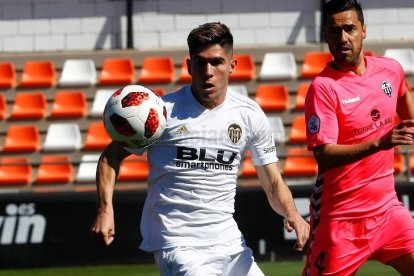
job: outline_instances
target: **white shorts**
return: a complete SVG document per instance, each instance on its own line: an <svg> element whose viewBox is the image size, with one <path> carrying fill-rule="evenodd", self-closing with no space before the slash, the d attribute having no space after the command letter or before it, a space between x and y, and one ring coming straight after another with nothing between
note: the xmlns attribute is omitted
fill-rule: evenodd
<svg viewBox="0 0 414 276"><path fill-rule="evenodd" d="M228 276L265 276L254 260L251 249L246 246L243 238L239 238L224 243L210 246L197 247L183 246L171 248L154 252L155 261L162 276L209 276L213 275Z"/></svg>

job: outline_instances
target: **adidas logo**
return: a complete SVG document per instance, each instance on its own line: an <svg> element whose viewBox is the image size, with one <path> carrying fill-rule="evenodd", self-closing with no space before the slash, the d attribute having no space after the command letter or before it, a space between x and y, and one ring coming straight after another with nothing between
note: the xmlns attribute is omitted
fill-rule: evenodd
<svg viewBox="0 0 414 276"><path fill-rule="evenodd" d="M179 135L185 134L189 134L189 131L186 125L184 125L180 126L176 131L176 134Z"/></svg>

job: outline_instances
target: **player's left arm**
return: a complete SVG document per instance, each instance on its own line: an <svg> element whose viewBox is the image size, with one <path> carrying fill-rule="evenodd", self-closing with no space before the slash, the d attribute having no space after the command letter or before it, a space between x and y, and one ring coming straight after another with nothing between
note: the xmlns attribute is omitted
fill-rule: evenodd
<svg viewBox="0 0 414 276"><path fill-rule="evenodd" d="M414 119L414 100L413 100L411 91L408 89L407 85L404 85L405 93L397 99L397 113L401 120Z"/></svg>
<svg viewBox="0 0 414 276"><path fill-rule="evenodd" d="M309 225L301 216L297 210L296 206L295 206L292 194L290 190L283 180L276 162L261 166L255 166L260 182L266 194L269 203L275 212L284 217L284 226L286 230L290 232L294 230L296 232L297 240L295 246L295 250L301 251L304 247L309 236Z"/></svg>

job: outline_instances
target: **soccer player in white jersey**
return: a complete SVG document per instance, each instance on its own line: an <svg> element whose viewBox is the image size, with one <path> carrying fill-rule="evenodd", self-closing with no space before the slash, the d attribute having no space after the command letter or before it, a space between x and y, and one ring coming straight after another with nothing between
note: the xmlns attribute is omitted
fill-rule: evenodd
<svg viewBox="0 0 414 276"><path fill-rule="evenodd" d="M157 143L147 148L148 160L150 167L148 191L141 220L141 230L143 241L140 248L146 251L153 252L158 269L162 275L263 275L253 258L251 249L247 247L243 238L233 217L237 175L245 151L250 150L258 176L272 208L284 218L285 228L289 231L295 231L297 238L295 249L302 250L308 238L309 225L297 212L290 190L284 182L278 169L275 144L265 114L255 102L247 97L227 91L229 76L235 68L237 62L233 58L233 37L227 26L221 23L206 23L191 31L187 40L189 48L188 71L192 77L191 85L163 97L167 110L167 127ZM127 149L112 141L103 152L99 160L97 172L98 210L96 219L90 230L98 240L108 246L113 240L115 235L114 214L112 202L113 192L121 161L132 153L141 155L144 151Z"/></svg>

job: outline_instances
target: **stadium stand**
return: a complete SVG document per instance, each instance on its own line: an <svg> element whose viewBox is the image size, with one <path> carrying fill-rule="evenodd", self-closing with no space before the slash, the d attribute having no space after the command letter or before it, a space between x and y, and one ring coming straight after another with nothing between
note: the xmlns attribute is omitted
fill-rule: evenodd
<svg viewBox="0 0 414 276"><path fill-rule="evenodd" d="M0 186L20 185L20 186L29 184L32 180L32 167L30 163L28 158L24 157L4 157L0 159Z"/></svg>
<svg viewBox="0 0 414 276"><path fill-rule="evenodd" d="M136 79L136 72L134 63L131 58L106 58L103 63L102 68L101 74L99 78L99 85L126 85L135 83Z"/></svg>
<svg viewBox="0 0 414 276"><path fill-rule="evenodd" d="M17 79L14 64L10 62L2 62L4 63L0 63L0 88L3 89L7 89L14 88L16 85Z"/></svg>
<svg viewBox="0 0 414 276"><path fill-rule="evenodd" d="M299 84L296 92L295 103L295 109L299 111L303 111L304 109L306 95L310 85L311 84L307 82L305 83L301 83Z"/></svg>
<svg viewBox="0 0 414 276"><path fill-rule="evenodd" d="M284 111L288 109L289 105L289 98L288 96L289 92L287 86L283 84L258 84L256 92L255 100L265 112L271 112Z"/></svg>
<svg viewBox="0 0 414 276"><path fill-rule="evenodd" d="M182 59L181 66L179 69L180 71L179 75L178 80L180 83L190 83L191 81L191 76L188 72L187 67L187 59L190 57L187 55Z"/></svg>
<svg viewBox="0 0 414 276"><path fill-rule="evenodd" d="M6 118L7 116L8 109L7 105L6 98L3 94L0 94L0 120L2 120Z"/></svg>
<svg viewBox="0 0 414 276"><path fill-rule="evenodd" d="M38 168L37 175L35 180L35 184L64 184L71 183L74 178L74 169L69 156L61 155L56 156L54 155L48 156L50 155L41 156L41 160Z"/></svg>
<svg viewBox="0 0 414 276"><path fill-rule="evenodd" d="M31 88L48 87L53 87L56 83L56 75L54 62L50 60L42 61L34 60L30 60L25 63L23 70L22 76L20 80L20 85L19 83L20 88Z"/></svg>
<svg viewBox="0 0 414 276"><path fill-rule="evenodd" d="M105 130L103 122L99 121L100 122L91 122L88 128L88 129L84 145L84 150L92 151L103 150L111 141L111 139Z"/></svg>
<svg viewBox="0 0 414 276"><path fill-rule="evenodd" d="M45 141L43 145L43 151L75 151L81 149L82 145L82 138L81 134L80 129L77 123L50 123L48 127L47 133Z"/></svg>
<svg viewBox="0 0 414 276"><path fill-rule="evenodd" d="M306 53L304 59L300 74L300 77L305 79L308 78L312 78L319 74L327 63L333 60L333 59L332 55L328 52L315 51L311 51Z"/></svg>
<svg viewBox="0 0 414 276"><path fill-rule="evenodd" d="M58 119L75 118L80 118L86 116L87 112L87 102L86 97L83 91L55 91L54 101L51 110L50 114L50 118Z"/></svg>
<svg viewBox="0 0 414 276"><path fill-rule="evenodd" d="M295 58L293 53L289 52L277 52L275 53L265 53L262 63L259 75L259 79L264 80L275 80L296 79L297 77L297 66Z"/></svg>
<svg viewBox="0 0 414 276"><path fill-rule="evenodd" d="M0 93L0 141L2 158L16 158L25 157L31 171L29 178L24 177L19 187L26 189L38 187L54 187L52 182L63 191L70 190L83 190L84 186L94 190L96 164L100 153L110 140L102 124L102 114L107 100L115 90L127 84L133 84L138 78L134 75L142 68L145 57L154 57L153 52L148 53L136 51L132 54L91 54L90 58L96 68L89 67L88 71L95 72L101 78L95 78L96 82L72 83L62 84L68 60L84 60L85 55L55 55L50 61L54 64L55 78L60 80L57 86L53 84L49 87L25 87L23 92L20 85L9 88L4 93ZM303 78L299 74L295 77L268 79L260 77L260 72L256 77L250 70L249 77L230 82L229 90L249 97L262 105L268 118L277 146L277 152L282 170L288 184L294 184L299 180L311 185L318 170L314 158L305 148L303 128L304 100L312 78ZM152 83L144 84L162 96L180 88L191 80L185 67L186 52L182 50L159 51L158 56L170 57L174 66L174 78L164 83ZM325 52L317 47L294 46L280 49L272 48L242 49L237 57L241 66L240 55L248 54L252 59L250 63L257 72L265 71L264 59L267 53L293 53L297 68L302 68L308 53ZM140 175L134 173L135 168L141 165L145 168L148 164L139 158L125 163L119 178L120 186L133 187L132 182L144 183L146 172ZM405 173L414 171L414 160L407 166L406 152L411 153L411 149L403 148L396 152L394 163L396 178L405 181ZM241 182L250 183L258 182L248 156L241 166ZM50 185L41 185L47 182L44 172L60 164L62 171L71 171L62 165L70 165L72 169L71 178L67 175L58 180L59 176L51 175ZM9 60L15 67L16 76L22 75L27 63L35 58L28 55ZM102 76L107 70L119 72L114 76L125 75L119 78L109 78L101 83ZM125 69L116 69L117 65L107 67L108 61L124 62ZM388 48L384 45L380 48L375 48L373 52L380 55ZM413 77L407 74L406 79L408 86L413 82ZM65 160L47 160L55 156L64 156ZM274 108L272 101L276 95L280 96ZM261 99L260 90L272 92L263 92L268 98ZM181 77L183 70L188 75L185 80ZM41 111L33 111L35 106L41 106ZM278 86L281 92L274 92L274 86ZM32 99L26 98L28 94L37 96Z"/></svg>
<svg viewBox="0 0 414 276"><path fill-rule="evenodd" d="M239 54L234 54L234 59L237 60L237 65L235 70L230 75L230 81L249 81L254 79L255 77L255 65L253 57L251 54L243 54L237 53Z"/></svg>
<svg viewBox="0 0 414 276"><path fill-rule="evenodd" d="M38 128L36 125L9 125L7 131L4 145L2 149L3 153L14 153L29 152L40 151L40 136Z"/></svg>
<svg viewBox="0 0 414 276"><path fill-rule="evenodd" d="M97 80L97 75L95 63L92 59L68 59L64 61L62 72L57 85L64 87L92 86L96 84Z"/></svg>
<svg viewBox="0 0 414 276"><path fill-rule="evenodd" d="M172 58L167 56L157 57L152 56L148 57L145 57L143 61L141 72L138 83L144 85L148 84L161 83L169 83L174 81L175 76L175 72L174 63Z"/></svg>
<svg viewBox="0 0 414 276"><path fill-rule="evenodd" d="M10 119L15 120L37 120L42 118L46 116L47 108L47 104L45 95L41 92L35 92L29 93L21 92L17 94L16 93L16 97L14 101L13 107L11 111Z"/></svg>
<svg viewBox="0 0 414 276"><path fill-rule="evenodd" d="M390 48L385 50L384 56L392 58L396 60L400 63L403 68L405 75L410 75L414 74L414 49L410 48L401 48L395 49L397 48Z"/></svg>

